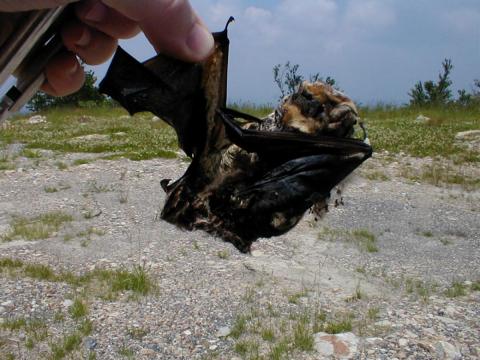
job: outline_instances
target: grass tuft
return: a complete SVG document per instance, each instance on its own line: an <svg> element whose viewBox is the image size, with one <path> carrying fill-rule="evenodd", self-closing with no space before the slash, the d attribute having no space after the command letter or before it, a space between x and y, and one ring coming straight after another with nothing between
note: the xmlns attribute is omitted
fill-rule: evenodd
<svg viewBox="0 0 480 360"><path fill-rule="evenodd" d="M353 331L352 330L352 323L350 319L343 319L345 320L337 321L330 321L325 324L324 328L324 332L328 333L329 334L336 334Z"/></svg>
<svg viewBox="0 0 480 360"><path fill-rule="evenodd" d="M71 306L70 305L69 312L70 314L73 319L79 319L86 316L88 313L88 308L85 302L84 302L77 298L77 300L76 298Z"/></svg>
<svg viewBox="0 0 480 360"><path fill-rule="evenodd" d="M46 213L33 218L17 217L14 218L10 225L11 230L0 238L4 241L11 241L20 238L31 241L45 239L50 237L61 228L63 224L73 221L73 217L71 215L58 211Z"/></svg>
<svg viewBox="0 0 480 360"><path fill-rule="evenodd" d="M450 298L460 297L461 296L465 296L467 293L467 289L465 285L459 282L454 282L450 288L449 288L445 291L445 295Z"/></svg>

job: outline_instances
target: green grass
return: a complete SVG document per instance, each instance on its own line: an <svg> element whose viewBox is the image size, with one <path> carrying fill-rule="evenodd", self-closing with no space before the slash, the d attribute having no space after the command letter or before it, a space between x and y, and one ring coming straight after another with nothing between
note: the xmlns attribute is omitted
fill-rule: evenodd
<svg viewBox="0 0 480 360"><path fill-rule="evenodd" d="M360 108L360 116L366 120L370 140L376 151L388 151L392 153L403 152L415 157L440 156L460 162L480 162L480 154L471 152L455 144L455 135L459 132L471 130L480 128L480 111L479 107L463 108L456 107L438 108L400 108L379 106L375 108ZM427 123L416 123L416 118L421 114L428 117L432 120Z"/></svg>
<svg viewBox="0 0 480 360"><path fill-rule="evenodd" d="M84 319L80 324L78 329L83 336L90 336L93 331L94 327L92 321L88 319Z"/></svg>
<svg viewBox="0 0 480 360"><path fill-rule="evenodd" d="M360 250L372 253L378 252L379 250L376 244L377 240L375 235L370 231L366 229L357 229L349 231L342 229L336 229L325 227L323 227L318 235L318 239L322 240L325 239L333 240L342 239L350 242L354 242L358 246Z"/></svg>
<svg viewBox="0 0 480 360"><path fill-rule="evenodd" d="M238 339L246 330L247 320L246 316L242 315L241 315L236 318L236 319L231 329L230 336L235 339Z"/></svg>
<svg viewBox="0 0 480 360"><path fill-rule="evenodd" d="M217 254L218 257L223 260L227 260L230 256L230 252L227 250L220 250L222 251L218 251Z"/></svg>
<svg viewBox="0 0 480 360"><path fill-rule="evenodd" d="M123 117L127 114L122 108L101 107L97 108L75 108L53 109L41 114L47 117L47 123L32 126L20 117L16 117L11 126L0 133L0 142L4 144L19 142L28 145L24 153L30 157L37 157L38 153L34 149L48 149L63 152L101 153L106 152L114 153L113 158L121 156L134 160L141 160L159 157L174 158L178 149L177 140L174 130L162 121L153 122L151 113L143 113L130 117ZM480 128L480 111L477 107L415 108L384 106L360 108L360 114L367 124L370 140L376 151L403 152L416 157L441 156L459 162L480 162L480 154L468 151L455 143L455 135L459 132ZM258 105L250 103L235 103L228 106L261 118L272 112L274 105ZM77 139L90 134L104 135L104 138L93 141ZM380 173L373 173L368 176L376 180L387 180L386 174ZM426 123L416 123L416 118L420 113L432 119ZM0 170L5 167L10 168L9 163L0 161Z"/></svg>
<svg viewBox="0 0 480 360"><path fill-rule="evenodd" d="M109 152L134 160L141 160L159 157L175 158L178 147L176 135L173 129L163 122L155 122L151 121L153 115L145 113L126 118L121 116L127 113L119 108L106 107L89 109L79 108L53 109L43 113L47 118L47 122L36 126L29 125L24 119L18 118L12 122L11 126L0 133L0 141L6 144L17 142L26 144L28 149L46 149L64 152L100 153ZM97 141L79 140L78 137L91 134L109 135L106 139ZM124 136L116 135L124 132Z"/></svg>
<svg viewBox="0 0 480 360"><path fill-rule="evenodd" d="M377 320L379 317L380 309L377 307L372 307L368 309L367 315L368 319L369 319L373 321Z"/></svg>
<svg viewBox="0 0 480 360"><path fill-rule="evenodd" d="M22 317L16 318L7 319L0 325L0 329L12 332L17 332L21 331L26 335L25 344L27 348L32 349L36 343L45 340L48 336L48 330L46 322L42 319L34 318L29 318Z"/></svg>
<svg viewBox="0 0 480 360"><path fill-rule="evenodd" d="M63 224L73 221L73 217L71 215L58 211L54 211L31 218L20 217L20 216L14 218L10 225L11 229L7 234L1 236L1 240L6 241L11 241L19 238L31 241L36 240L45 239L51 237L53 233L57 232Z"/></svg>
<svg viewBox="0 0 480 360"><path fill-rule="evenodd" d="M357 229L352 232L352 234L359 242L361 247L366 251L371 253L376 252L378 252L378 248L376 245L376 239L375 235L368 230L364 229Z"/></svg>
<svg viewBox="0 0 480 360"><path fill-rule="evenodd" d="M118 350L118 354L123 357L125 358L132 359L134 358L135 354L133 350L124 346Z"/></svg>
<svg viewBox="0 0 480 360"><path fill-rule="evenodd" d="M35 279L49 281L54 281L56 280L56 276L54 272L49 266L41 264L29 264L24 267L24 274L28 277Z"/></svg>
<svg viewBox="0 0 480 360"><path fill-rule="evenodd" d="M414 294L422 298L426 302L432 293L436 292L437 288L437 284L409 278L405 279L405 291L409 294Z"/></svg>
<svg viewBox="0 0 480 360"><path fill-rule="evenodd" d="M445 163L444 161L436 159L430 164L417 168L407 165L403 166L400 172L400 176L412 181L429 184L439 187L447 187L455 185L460 187L465 190L470 191L476 190L480 188L480 179L479 179L463 169L463 165L459 165L455 166L449 163Z"/></svg>
<svg viewBox="0 0 480 360"><path fill-rule="evenodd" d="M277 360L286 359L286 355L288 354L290 348L288 339L283 339L283 340L277 343L272 346L269 354L268 355L268 359L271 360Z"/></svg>
<svg viewBox="0 0 480 360"><path fill-rule="evenodd" d="M53 282L63 282L75 287L96 287L99 293L109 292L110 297L115 297L119 292L128 291L140 295L146 295L155 289L155 285L143 266L135 266L131 269L120 269L116 270L98 269L86 273L82 275L77 275L71 272L65 271L55 272L51 267L41 264L26 264L17 260L6 258L0 260L0 270L8 269L15 272L18 276L23 276L31 278ZM82 312L79 304L77 304L80 310L73 312L80 317Z"/></svg>
<svg viewBox="0 0 480 360"><path fill-rule="evenodd" d="M241 356L245 358L248 354L248 359L259 359L259 345L256 341L252 340L243 340L237 342L234 347L234 351Z"/></svg>
<svg viewBox="0 0 480 360"><path fill-rule="evenodd" d="M76 298L71 306L70 305L69 312L70 314L73 319L79 319L86 316L88 313L88 308L85 302L77 298L77 300Z"/></svg>
<svg viewBox="0 0 480 360"><path fill-rule="evenodd" d="M364 171L364 175L367 179L372 180L382 181L386 181L390 180L389 176L384 173L384 172L377 170L371 170L367 171Z"/></svg>
<svg viewBox="0 0 480 360"><path fill-rule="evenodd" d="M74 160L72 164L75 166L77 166L91 163L92 162L96 160L92 159L77 159L75 160Z"/></svg>
<svg viewBox="0 0 480 360"><path fill-rule="evenodd" d="M41 158L41 156L38 151L30 149L26 148L28 149L25 149L21 152L21 156L31 159L37 159Z"/></svg>
<svg viewBox="0 0 480 360"><path fill-rule="evenodd" d="M19 268L23 267L23 262L19 260L15 259L7 258L3 258L1 259L0 260L0 270L6 269L10 269Z"/></svg>
<svg viewBox="0 0 480 360"><path fill-rule="evenodd" d="M273 342L275 339L275 330L271 327L267 327L269 328L263 328L261 331L261 335L262 339L266 341Z"/></svg>
<svg viewBox="0 0 480 360"><path fill-rule="evenodd" d="M51 343L50 346L51 355L50 360L60 360L65 358L69 356L69 354L78 349L81 344L82 340L82 335L78 333L74 333L69 335L64 336L62 342Z"/></svg>
<svg viewBox="0 0 480 360"><path fill-rule="evenodd" d="M300 299L308 296L308 291L305 289L301 290L301 291L288 295L288 302L292 304L297 304L297 306L300 302Z"/></svg>
<svg viewBox="0 0 480 360"><path fill-rule="evenodd" d="M450 287L445 291L445 295L450 298L460 297L461 296L465 296L467 293L467 287L463 284L458 282L454 282L456 283L453 283L451 287Z"/></svg>
<svg viewBox="0 0 480 360"><path fill-rule="evenodd" d="M345 319L337 321L333 320L327 322L324 327L323 331L329 334L336 334L353 331L352 330L352 321L349 319Z"/></svg>
<svg viewBox="0 0 480 360"><path fill-rule="evenodd" d="M152 289L153 285L151 281L144 268L140 266L135 266L132 270L128 270L124 269L113 272L111 276L112 285L112 291L116 292L121 291L132 291L139 294L145 295L149 293Z"/></svg>
<svg viewBox="0 0 480 360"><path fill-rule="evenodd" d="M6 159L0 158L0 171L8 170L12 170L16 168L15 167L14 164L13 164Z"/></svg>
<svg viewBox="0 0 480 360"><path fill-rule="evenodd" d="M294 347L300 350L305 351L312 351L314 344L314 339L312 331L308 323L306 323L303 321L299 321L296 325L294 329L293 339L293 343Z"/></svg>

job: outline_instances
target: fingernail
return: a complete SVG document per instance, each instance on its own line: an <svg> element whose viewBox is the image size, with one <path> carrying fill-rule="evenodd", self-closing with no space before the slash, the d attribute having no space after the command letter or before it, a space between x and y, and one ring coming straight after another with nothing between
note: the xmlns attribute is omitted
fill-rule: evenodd
<svg viewBox="0 0 480 360"><path fill-rule="evenodd" d="M107 11L107 10L106 6L99 2L97 2L88 10L85 16L85 19L89 21L96 22L101 22L105 18Z"/></svg>
<svg viewBox="0 0 480 360"><path fill-rule="evenodd" d="M197 23L192 29L187 39L187 45L192 52L199 58L203 59L208 56L211 52L213 48L214 44L214 40L210 32L206 28L201 25Z"/></svg>
<svg viewBox="0 0 480 360"><path fill-rule="evenodd" d="M74 75L78 71L79 65L76 61L72 66L67 69L66 69L68 74L70 75Z"/></svg>
<svg viewBox="0 0 480 360"><path fill-rule="evenodd" d="M91 35L90 31L86 28L84 28L82 32L81 36L75 43L76 46L83 47L87 46L90 43L91 39Z"/></svg>

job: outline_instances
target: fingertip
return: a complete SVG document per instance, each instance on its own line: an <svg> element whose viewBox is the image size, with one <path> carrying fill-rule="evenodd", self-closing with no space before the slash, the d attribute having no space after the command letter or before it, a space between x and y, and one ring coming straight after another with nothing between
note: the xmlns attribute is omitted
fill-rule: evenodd
<svg viewBox="0 0 480 360"><path fill-rule="evenodd" d="M56 96L64 96L69 95L79 90L83 86L85 75L82 67L73 53L67 52L59 54L50 60L45 69L46 83L42 86L42 90L51 95Z"/></svg>

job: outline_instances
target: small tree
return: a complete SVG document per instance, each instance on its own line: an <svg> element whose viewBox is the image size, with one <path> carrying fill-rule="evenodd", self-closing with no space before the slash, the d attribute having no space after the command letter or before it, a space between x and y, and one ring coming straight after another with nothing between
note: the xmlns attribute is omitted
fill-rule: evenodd
<svg viewBox="0 0 480 360"><path fill-rule="evenodd" d="M284 65L278 64L273 67L273 71L274 81L277 85L281 93L280 99L289 94L295 92L297 88L305 79L303 75L299 74L299 70L300 66L297 64L292 64L288 60ZM309 82L321 81L326 83L336 88L336 80L329 76L324 80L319 73L309 75Z"/></svg>
<svg viewBox="0 0 480 360"><path fill-rule="evenodd" d="M64 97L54 97L43 92L39 92L31 99L27 105L27 108L31 111L37 112L49 108L67 106L79 106L98 105L102 104L106 101L106 97L98 92L98 90L95 85L97 79L92 71L90 70L85 72L85 82L81 89L75 93Z"/></svg>
<svg viewBox="0 0 480 360"><path fill-rule="evenodd" d="M410 99L410 105L414 106L435 105L447 105L452 99L452 92L450 88L452 84L450 77L451 72L453 69L453 65L451 59L445 59L442 64L443 69L439 76L438 82L430 81L423 83L420 81L413 87L409 93Z"/></svg>
<svg viewBox="0 0 480 360"><path fill-rule="evenodd" d="M475 79L474 82L473 95L478 98L480 98L480 79Z"/></svg>

